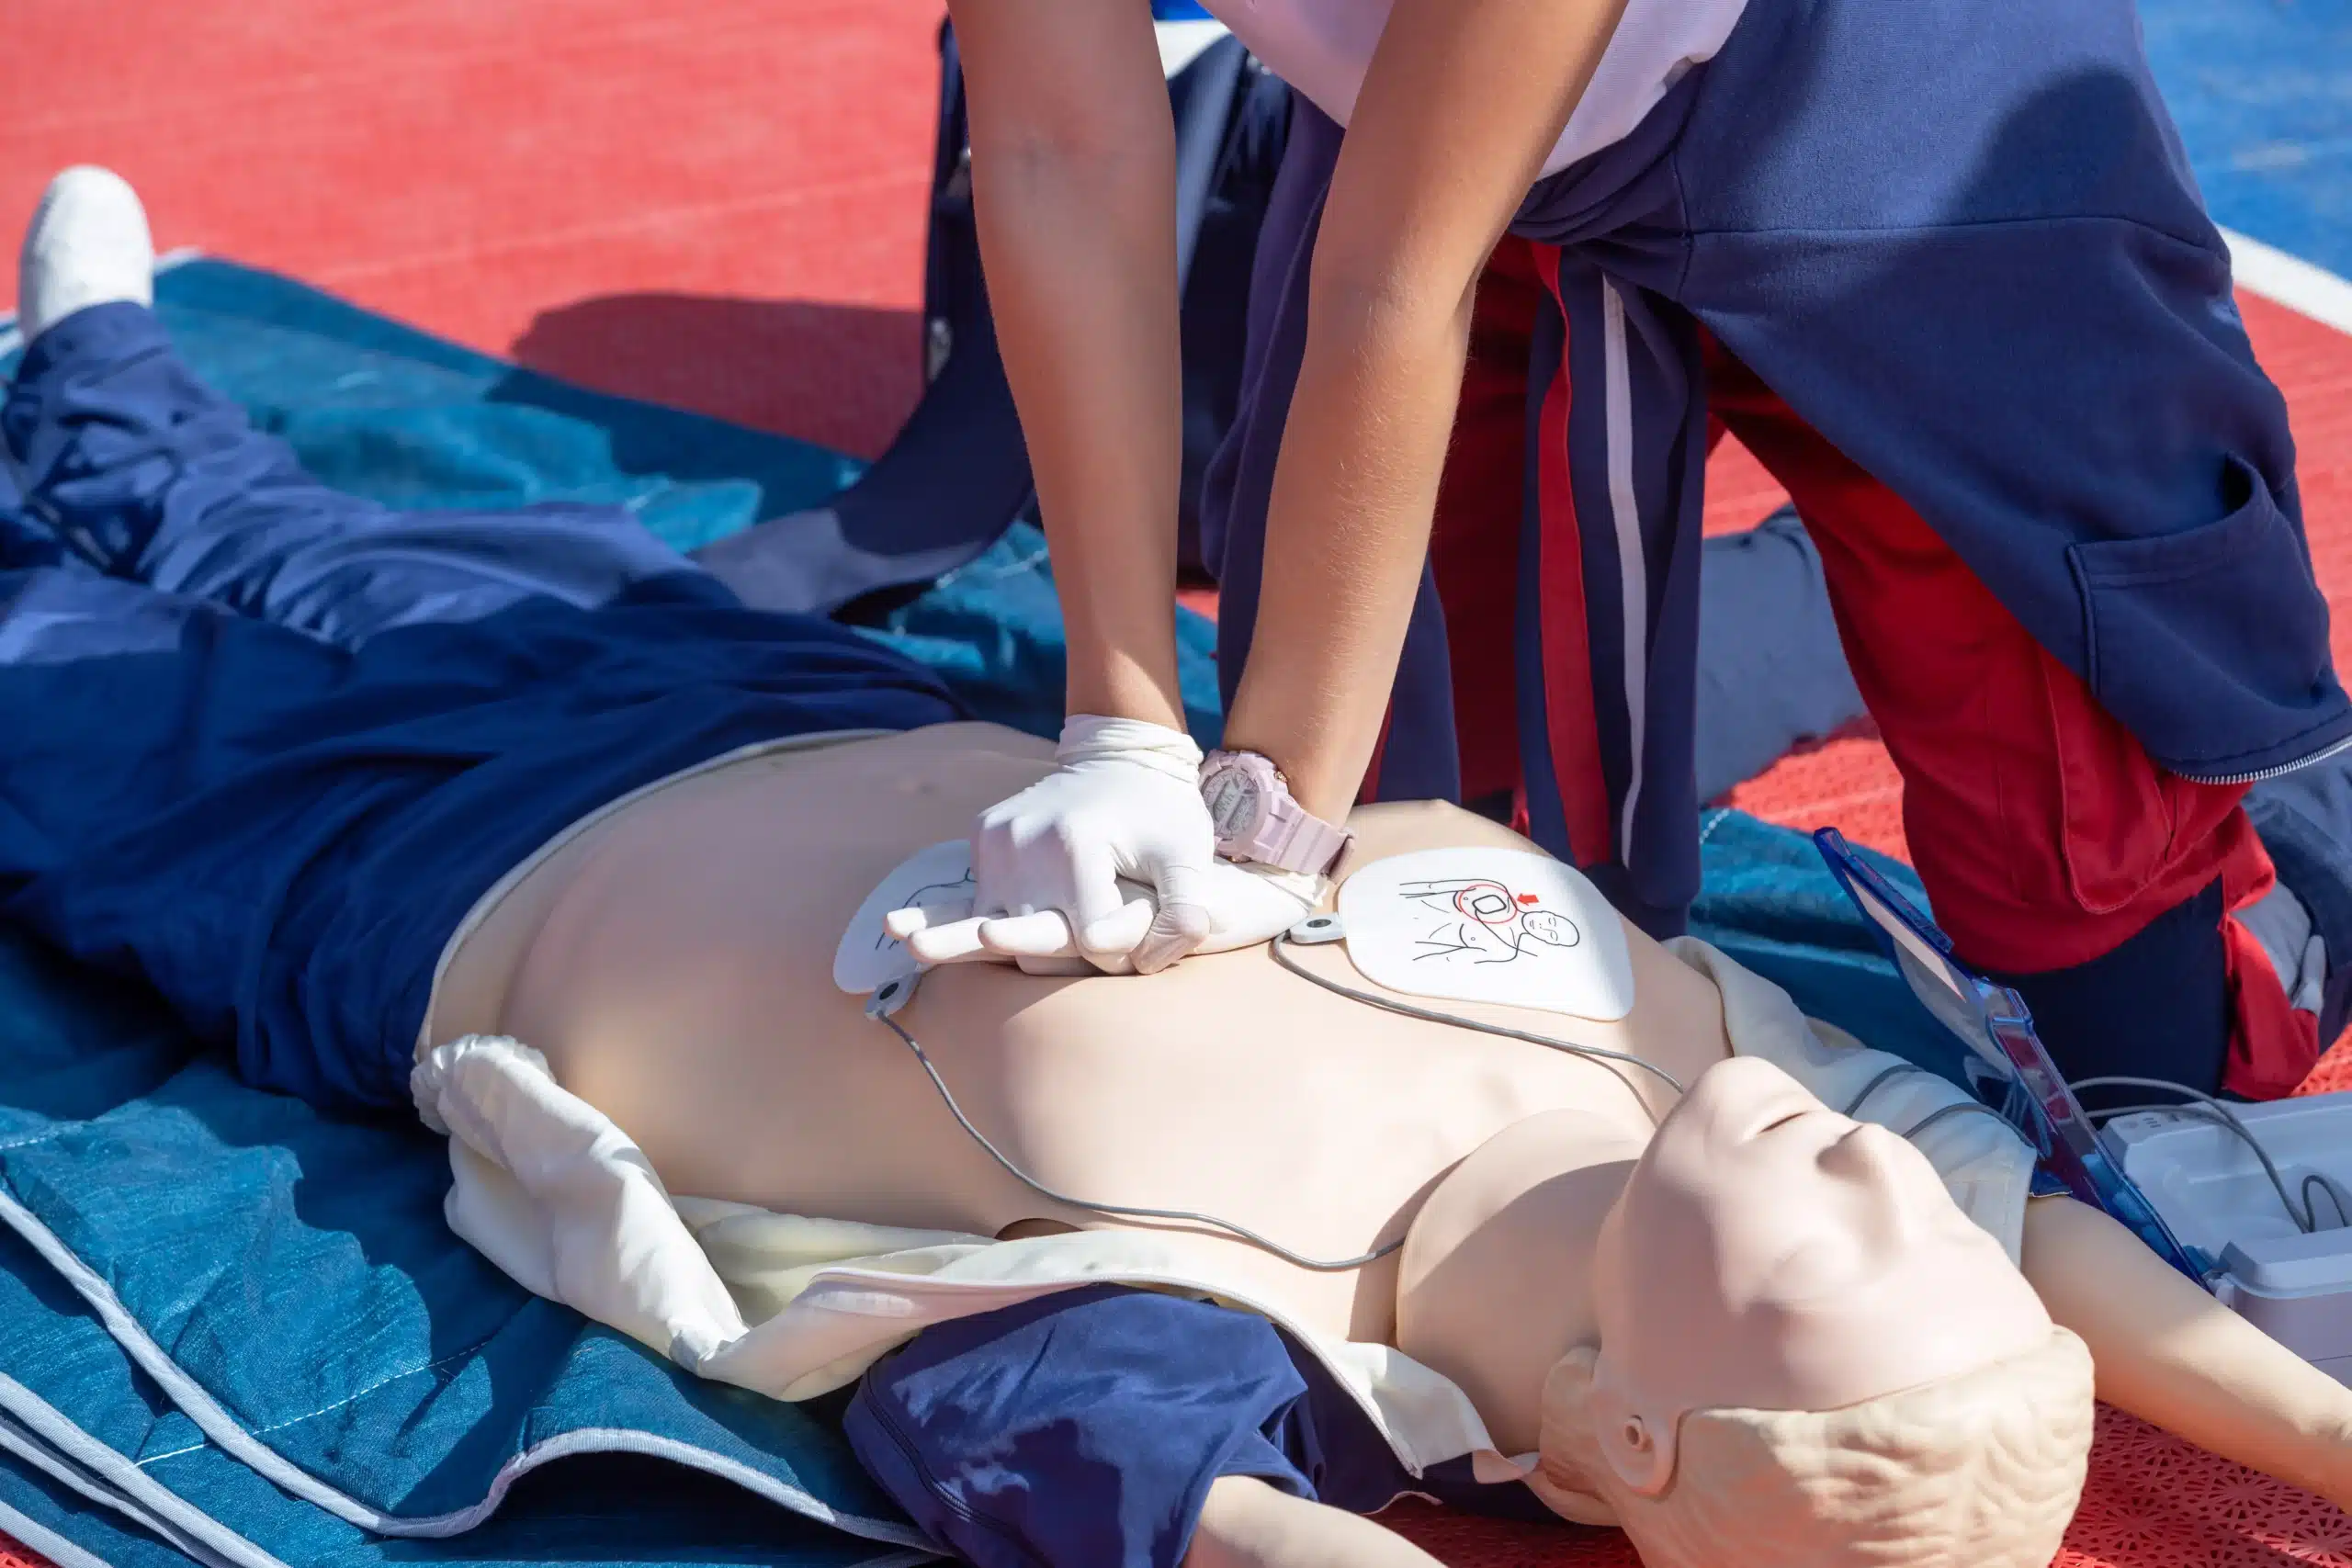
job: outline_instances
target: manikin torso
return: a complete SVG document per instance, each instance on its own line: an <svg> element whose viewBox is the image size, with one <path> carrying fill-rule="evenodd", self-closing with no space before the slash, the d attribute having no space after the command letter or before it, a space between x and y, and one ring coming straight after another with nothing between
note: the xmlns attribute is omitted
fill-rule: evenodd
<svg viewBox="0 0 2352 1568"><path fill-rule="evenodd" d="M1955 1203L1924 1154L1895 1134L1842 1118L1766 1059L1730 1055L1724 979L1628 931L1635 1001L1622 1023L1447 1003L1529 1032L1631 1053L1692 1087L1679 1101L1647 1076L1488 1034L1390 1015L1284 972L1265 949L1189 960L1159 976L1050 980L982 964L934 970L899 1019L922 1043L977 1123L1043 1182L1090 1198L1219 1214L1315 1258L1348 1257L1405 1236L1403 1252L1361 1270L1312 1272L1212 1233L1163 1232L1216 1278L1314 1336L1389 1344L1455 1382L1506 1455L1533 1450L1541 1428L1600 1445L1544 1482L1555 1508L1647 1460L1610 1447L1631 1413L1663 1433L1697 1410L1831 1412L2012 1363L2058 1322L2088 1340L2108 1397L2196 1442L2343 1499L2345 1392L2179 1277L2114 1222L2064 1200L2040 1200L2026 1219L2023 1269ZM785 1213L982 1235L1122 1224L1044 1201L1004 1173L957 1128L906 1047L831 982L836 944L866 896L914 851L967 833L975 814L1050 770L1047 745L990 726L964 725L787 750L717 766L617 806L509 878L448 956L424 1039L505 1032L543 1052L561 1085L612 1120L676 1195L734 1200ZM1498 828L1449 807L1364 809L1351 865L1425 848L1521 844ZM1838 1536L1795 1492L1781 1499L1790 1541ZM1342 951L1306 948L1299 958L1363 985ZM2067 1405L2087 1437L2088 1369ZM1743 976L1736 1018L1756 1005Z"/></svg>
<svg viewBox="0 0 2352 1568"><path fill-rule="evenodd" d="M506 1032L543 1051L563 1086L602 1110L640 1145L672 1191L861 1222L1000 1235L1047 1224L1122 1224L1042 1200L1001 1171L957 1128L905 1046L831 983L831 957L847 919L881 878L918 848L966 833L975 813L1049 771L1049 745L973 724L772 755L673 784L604 819L539 863L460 945L438 991L427 1039ZM1283 970L1263 949L1191 960L1150 979L1045 980L979 964L935 970L899 1021L918 1037L976 1123L1041 1182L1073 1195L1231 1218L1313 1258L1351 1258L1403 1235L1434 1181L1505 1126L1558 1111L1594 1166L1581 1235L1561 1235L1562 1256L1580 1258L1671 1094L1644 1076L1473 1031L1439 1031L1330 994ZM1634 942L1635 1011L1611 1025L1520 1009L1458 1007L1521 1029L1636 1054L1686 1082L1729 1054L1716 987L1652 943ZM1185 1245L1218 1249L1304 1321L1337 1337L1393 1342L1397 1258L1350 1272L1312 1272L1213 1235L1192 1233ZM1351 863L1412 850L1522 841L1457 808L1424 806L1360 811ZM1344 955L1323 948L1303 959L1360 986Z"/></svg>

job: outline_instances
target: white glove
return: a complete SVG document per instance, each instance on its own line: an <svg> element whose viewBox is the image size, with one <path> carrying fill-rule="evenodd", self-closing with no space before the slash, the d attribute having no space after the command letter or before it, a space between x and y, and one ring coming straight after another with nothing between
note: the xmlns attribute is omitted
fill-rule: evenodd
<svg viewBox="0 0 2352 1568"><path fill-rule="evenodd" d="M1053 910L989 919L970 917L970 903L902 908L886 917L885 929L926 964L978 961L1012 962L1027 973L1044 976L1129 973L1143 966L1122 954L1089 953L1079 944L1066 918ZM1329 879L1217 860L1208 869L1199 886L1212 928L1192 951L1198 953L1222 953L1261 944L1290 929L1322 903ZM1147 925L1155 907L1149 897L1124 881L1122 886L1136 894L1115 918Z"/></svg>
<svg viewBox="0 0 2352 1568"><path fill-rule="evenodd" d="M1165 727L1132 720L1074 715L1064 726L1055 773L981 815L973 840L975 897L968 916L940 922L948 910L896 911L890 926L920 961L1012 960L1035 972L1068 973L1079 960L1107 972L1156 972L1217 937L1227 948L1264 940L1295 920L1314 897L1216 860L1213 827L1198 789L1202 753L1187 736Z"/></svg>

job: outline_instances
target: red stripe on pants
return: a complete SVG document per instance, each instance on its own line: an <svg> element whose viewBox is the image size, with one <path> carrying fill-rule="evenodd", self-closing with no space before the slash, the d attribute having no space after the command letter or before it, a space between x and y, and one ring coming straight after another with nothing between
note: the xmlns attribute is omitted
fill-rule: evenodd
<svg viewBox="0 0 2352 1568"><path fill-rule="evenodd" d="M1837 451L1736 358L1708 344L1711 409L1791 494L1818 546L1844 645L1858 684L1903 778L1907 842L1939 922L1972 964L2026 975L2073 966L2111 951L2221 876L2228 909L2242 909L2273 885L2269 859L2239 806L2245 786L2197 784L2159 768L2077 676L2042 648L1909 505ZM2258 1098L2285 1093L2307 1073L2316 1055L2315 1026L2297 1020L2258 945L2233 919L2224 923L2235 1015L2225 1087Z"/></svg>
<svg viewBox="0 0 2352 1568"><path fill-rule="evenodd" d="M1490 261L1475 301L1471 351L1433 528L1430 557L1445 616L1465 800L1523 787L1517 705L1518 578L1526 496L1525 462L1530 346L1538 310L1556 307L1558 251L1507 237ZM1570 398L1564 349L1562 367L1542 401L1537 504L1540 515L1540 644L1547 727L1566 829L1576 861L1586 865L1611 858L1611 807L1601 770L1585 618L1580 536L1567 466L1566 424Z"/></svg>
<svg viewBox="0 0 2352 1568"><path fill-rule="evenodd" d="M1545 390L1538 425L1537 498L1540 535L1538 602L1543 693L1553 768L1569 840L1580 865L1611 860L1611 806L1601 769L1581 556L1580 522L1574 497L1568 457L1568 420L1573 400L1567 342L1563 341L1560 368ZM1536 274L1565 319L1558 290L1559 250L1529 243L1527 248Z"/></svg>
<svg viewBox="0 0 2352 1568"><path fill-rule="evenodd" d="M1470 802L1515 790L1521 784L1514 638L1521 525L1525 500L1525 458L1530 339L1545 295L1524 241L1506 240L1481 281L1475 300L1470 345L1457 415L1440 486L1430 547L1430 559L1445 619L1464 795Z"/></svg>

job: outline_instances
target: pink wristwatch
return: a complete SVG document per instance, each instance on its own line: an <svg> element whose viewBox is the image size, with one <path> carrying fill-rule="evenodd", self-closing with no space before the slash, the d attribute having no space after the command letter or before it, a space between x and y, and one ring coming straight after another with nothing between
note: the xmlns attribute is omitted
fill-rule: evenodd
<svg viewBox="0 0 2352 1568"><path fill-rule="evenodd" d="M1282 871L1318 875L1327 874L1351 840L1351 834L1306 812L1291 795L1286 779L1270 759L1256 752L1217 750L1208 754L1201 771L1201 790L1217 836L1216 852L1230 861L1258 863Z"/></svg>

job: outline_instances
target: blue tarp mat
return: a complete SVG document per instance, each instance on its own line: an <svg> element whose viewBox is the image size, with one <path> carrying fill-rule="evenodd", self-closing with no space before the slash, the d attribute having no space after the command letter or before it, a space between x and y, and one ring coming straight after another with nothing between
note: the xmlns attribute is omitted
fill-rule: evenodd
<svg viewBox="0 0 2352 1568"><path fill-rule="evenodd" d="M210 384L244 406L255 423L289 442L309 471L333 486L403 508L498 508L556 501L627 506L662 541L685 552L755 523L820 504L860 476L865 465L833 451L658 405L594 393L446 342L274 274L201 257L168 268L158 280L157 309L186 359ZM981 556L911 602L878 616L871 633L935 669L979 716L1051 738L1061 723L1063 644L1043 533L1023 523ZM1182 687L1191 728L1210 746L1220 729L1212 624L1189 611L1178 614ZM12 370L17 353L0 341L0 377Z"/></svg>
<svg viewBox="0 0 2352 1568"><path fill-rule="evenodd" d="M0 1525L131 1568L164 1561L349 1565L401 1561L841 1564L906 1560L914 1537L857 1469L822 1409L792 1408L687 1377L635 1345L521 1292L447 1230L439 1211L448 1175L441 1144L402 1118L343 1122L241 1086L142 995L71 968L18 933L0 929ZM329 481L400 504L485 506L569 497L624 503L681 547L822 500L859 470L842 456L660 408L584 392L466 352L263 273L201 260L163 276L158 307L194 368L284 434ZM1702 932L1862 1036L1946 1066L1953 1053L1873 950L1804 838L1734 814L1708 821ZM1023 530L876 630L945 672L984 713L1047 734L1058 718L1061 641L1040 538ZM1215 729L1212 628L1186 618L1185 672L1199 727Z"/></svg>
<svg viewBox="0 0 2352 1568"><path fill-rule="evenodd" d="M520 1291L446 1230L439 1210L448 1174L438 1142L404 1121L328 1122L293 1100L244 1089L158 1011L112 984L74 972L13 932L0 942L0 1408L58 1460L237 1562L528 1561L573 1556L558 1544L602 1509L598 1548L616 1562L845 1564L898 1559L913 1539L817 1414L689 1378L637 1346ZM728 1477L729 1504L683 1534L662 1519L675 1467L645 1462L626 1501L585 1478L544 1481L537 1499L460 1540L386 1540L382 1534L470 1530L509 1481L565 1455L609 1449L673 1459ZM775 1504L846 1517L869 1540L800 1523Z"/></svg>

